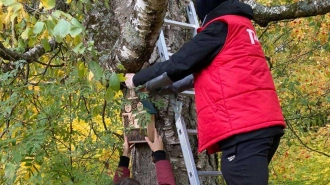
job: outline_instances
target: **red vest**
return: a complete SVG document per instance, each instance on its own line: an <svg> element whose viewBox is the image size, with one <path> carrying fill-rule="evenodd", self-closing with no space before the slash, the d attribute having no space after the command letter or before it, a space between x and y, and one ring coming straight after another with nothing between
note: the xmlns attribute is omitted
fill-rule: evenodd
<svg viewBox="0 0 330 185"><path fill-rule="evenodd" d="M260 44L256 36L254 27L249 19L241 16L231 15L227 15L216 18L197 31L201 31L214 21L221 21L228 24L228 34L225 44L222 49L209 66L200 72L195 74L194 82L196 106L198 121L198 133L199 147L198 151L201 152L205 149L211 154L219 151L218 142L235 135L252 131L272 126L285 126L284 120L272 77Z"/></svg>

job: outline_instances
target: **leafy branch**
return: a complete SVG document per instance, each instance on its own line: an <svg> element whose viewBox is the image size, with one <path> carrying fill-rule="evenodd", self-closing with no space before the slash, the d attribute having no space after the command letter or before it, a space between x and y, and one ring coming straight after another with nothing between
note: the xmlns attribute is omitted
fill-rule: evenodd
<svg viewBox="0 0 330 185"><path fill-rule="evenodd" d="M330 157L330 155L324 152L320 151L317 150L312 148L305 144L294 130L289 120L286 120L287 125L291 132L295 135L298 140L304 147L313 152L314 152L318 153L327 157Z"/></svg>
<svg viewBox="0 0 330 185"><path fill-rule="evenodd" d="M25 60L30 63L34 61L46 53L46 51L43 46L44 45L39 44L34 47L23 53L19 53L9 49L4 46L2 42L0 42L0 57L6 60L14 61L19 60ZM55 50L59 45L56 41L52 39L48 42L50 46L51 49L49 50L51 51Z"/></svg>

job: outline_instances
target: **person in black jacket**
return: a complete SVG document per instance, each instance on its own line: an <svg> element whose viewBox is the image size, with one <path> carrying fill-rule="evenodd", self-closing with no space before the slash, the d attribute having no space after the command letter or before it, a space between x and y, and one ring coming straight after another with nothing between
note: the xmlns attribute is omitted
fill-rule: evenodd
<svg viewBox="0 0 330 185"><path fill-rule="evenodd" d="M157 63L150 67L142 70L136 74L126 74L126 85L131 88L144 84L148 91L161 94L177 93L194 86L194 78L193 74L198 74L203 70L208 68L214 60L224 48L229 33L228 24L222 21L217 21L211 22L216 18L228 15L234 15L249 19L253 19L253 13L252 8L248 5L235 0L196 0L197 10L197 15L203 22L204 29L196 35L193 39L182 46L179 51L172 55L168 61ZM221 167L225 180L228 185L239 185L243 184L256 185L264 185L268 184L268 165L277 149L281 137L284 133L283 129L284 125L283 118L280 112L279 104L274 100L276 108L276 118L278 118L278 122L274 121L267 126L262 128L236 134L217 143L218 147L215 151L222 150ZM251 43L258 42L257 37L247 30L246 34L250 35ZM270 71L265 71L265 67L262 68L266 75L270 75ZM264 58L260 57L255 60L262 60L266 63ZM268 116L272 105L267 111ZM246 107L247 111L252 107ZM273 87L270 91L274 91ZM254 53L251 53L252 58Z"/></svg>

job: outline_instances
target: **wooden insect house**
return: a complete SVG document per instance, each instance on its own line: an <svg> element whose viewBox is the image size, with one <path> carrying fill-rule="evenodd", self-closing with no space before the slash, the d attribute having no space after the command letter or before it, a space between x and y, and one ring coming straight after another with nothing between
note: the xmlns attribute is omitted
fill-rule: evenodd
<svg viewBox="0 0 330 185"><path fill-rule="evenodd" d="M129 139L130 143L145 143L145 137L147 136L151 141L154 138L153 133L155 126L155 119L154 114L156 113L154 108L151 103L145 100L140 101L140 100L136 95L135 91L132 89L128 89L125 98L124 107L122 111L122 117L125 129L125 133Z"/></svg>

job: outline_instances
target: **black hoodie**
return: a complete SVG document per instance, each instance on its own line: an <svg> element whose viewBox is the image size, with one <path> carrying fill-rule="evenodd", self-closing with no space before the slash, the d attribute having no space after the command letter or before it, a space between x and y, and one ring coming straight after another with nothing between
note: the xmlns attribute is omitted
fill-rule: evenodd
<svg viewBox="0 0 330 185"><path fill-rule="evenodd" d="M226 40L228 30L228 26L225 22L216 21L208 26L208 27L196 35L193 39L182 46L179 51L172 55L168 61L164 62L160 62L135 74L133 81L134 85L137 86L142 85L151 80L161 75L166 74L172 82L178 81L191 74L198 72L210 64L214 58L222 48ZM205 24L215 18L220 16L229 15L240 15L252 19L252 8L248 5L235 0L227 0L211 11L206 17L203 24ZM197 7L197 11L201 11L201 8ZM165 86L170 84L164 84Z"/></svg>

